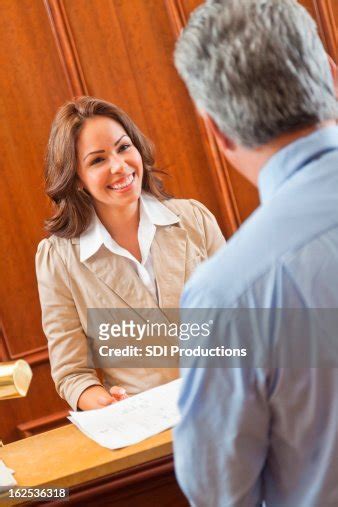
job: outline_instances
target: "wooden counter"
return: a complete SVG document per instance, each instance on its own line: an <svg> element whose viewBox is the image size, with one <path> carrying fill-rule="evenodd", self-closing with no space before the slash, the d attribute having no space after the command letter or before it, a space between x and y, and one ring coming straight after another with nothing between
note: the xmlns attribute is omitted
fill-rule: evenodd
<svg viewBox="0 0 338 507"><path fill-rule="evenodd" d="M188 505L177 485L173 471L172 444L171 431L164 432L140 443L120 450L113 451L102 447L82 434L74 425L69 425L25 439L11 443L0 449L0 457L8 467L14 470L18 486L33 487L45 487L49 486L70 488L70 495L66 505L91 505L134 506L140 507L144 505L161 507L174 505L175 507ZM28 500L5 499L6 505L23 504ZM38 505L38 502L29 502L29 505ZM57 504L51 501L48 505Z"/></svg>

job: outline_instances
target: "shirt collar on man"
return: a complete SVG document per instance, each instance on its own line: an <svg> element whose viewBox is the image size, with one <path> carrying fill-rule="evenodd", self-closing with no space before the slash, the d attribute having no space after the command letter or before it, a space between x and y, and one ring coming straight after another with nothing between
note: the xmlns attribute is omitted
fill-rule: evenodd
<svg viewBox="0 0 338 507"><path fill-rule="evenodd" d="M258 184L260 194L261 202L264 203L272 198L282 184L291 177L297 171L324 153L338 148L338 126L329 126L321 129L305 137L303 137L288 145L272 156L262 169L259 175Z"/></svg>
<svg viewBox="0 0 338 507"><path fill-rule="evenodd" d="M157 199L149 194L142 192L140 199L140 222L138 234L142 258L142 263L145 263L149 253L152 241L156 231L156 226L164 226L171 225L179 221L179 217L176 215ZM83 262L96 253L103 244L112 252L129 258L135 261L134 257L126 250L117 244L100 221L94 211L92 220L86 231L80 235L80 260Z"/></svg>

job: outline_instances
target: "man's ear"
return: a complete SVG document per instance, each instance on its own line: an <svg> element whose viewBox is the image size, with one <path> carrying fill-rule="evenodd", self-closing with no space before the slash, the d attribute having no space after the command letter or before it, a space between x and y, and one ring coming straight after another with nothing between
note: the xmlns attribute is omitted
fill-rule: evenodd
<svg viewBox="0 0 338 507"><path fill-rule="evenodd" d="M221 132L219 128L216 124L214 120L209 116L209 114L204 111L201 111L200 114L204 120L207 127L213 134L217 140L218 143L223 150L233 150L234 148L234 144L226 135Z"/></svg>
<svg viewBox="0 0 338 507"><path fill-rule="evenodd" d="M338 71L337 66L333 59L329 56L328 57L329 63L331 71L333 77L336 94L337 99L338 97Z"/></svg>

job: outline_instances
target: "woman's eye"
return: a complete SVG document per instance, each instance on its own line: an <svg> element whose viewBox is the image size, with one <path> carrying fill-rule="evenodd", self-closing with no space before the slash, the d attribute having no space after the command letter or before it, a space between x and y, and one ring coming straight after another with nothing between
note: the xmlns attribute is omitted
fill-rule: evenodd
<svg viewBox="0 0 338 507"><path fill-rule="evenodd" d="M131 145L132 144L126 143L122 145L121 145L118 150L118 152L122 152L127 150Z"/></svg>
<svg viewBox="0 0 338 507"><path fill-rule="evenodd" d="M102 157L97 157L91 161L90 164L90 165L94 165L99 163L104 160Z"/></svg>

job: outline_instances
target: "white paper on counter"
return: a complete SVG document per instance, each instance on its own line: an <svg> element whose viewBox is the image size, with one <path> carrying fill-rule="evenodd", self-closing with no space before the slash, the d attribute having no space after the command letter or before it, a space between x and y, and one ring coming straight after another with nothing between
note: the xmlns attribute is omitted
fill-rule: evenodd
<svg viewBox="0 0 338 507"><path fill-rule="evenodd" d="M178 398L182 379L178 379L168 383L149 390L103 408L80 412L71 411L68 419L75 425L87 436L102 446L111 449L116 449L128 446L139 442L174 426L179 422Z"/></svg>
<svg viewBox="0 0 338 507"><path fill-rule="evenodd" d="M0 460L0 492L6 491L7 490L12 487L17 485L17 482L13 476L14 470L8 468L2 460Z"/></svg>

